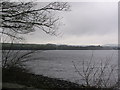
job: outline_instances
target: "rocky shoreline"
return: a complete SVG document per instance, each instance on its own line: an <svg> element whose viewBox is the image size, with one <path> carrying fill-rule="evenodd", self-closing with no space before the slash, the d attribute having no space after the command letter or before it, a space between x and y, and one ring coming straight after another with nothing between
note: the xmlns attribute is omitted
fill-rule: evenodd
<svg viewBox="0 0 120 90"><path fill-rule="evenodd" d="M6 70L3 70L3 84L5 88L4 82L5 83L13 83L27 86L28 87L40 88L48 90L55 88L79 88L80 86L79 84L73 83L68 81L56 79L57 78L52 78L45 76L41 75L37 75L30 73L20 72L14 71L14 72Z"/></svg>

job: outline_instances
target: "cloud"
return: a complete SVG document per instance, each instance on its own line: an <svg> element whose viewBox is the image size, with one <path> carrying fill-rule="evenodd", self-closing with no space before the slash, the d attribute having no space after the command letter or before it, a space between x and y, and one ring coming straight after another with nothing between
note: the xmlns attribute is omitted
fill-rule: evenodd
<svg viewBox="0 0 120 90"><path fill-rule="evenodd" d="M80 3L79 7L77 6L78 7L73 7L71 12L64 15L65 16L64 19L66 23L66 26L64 27L66 32L65 32L66 34L79 35L92 35L96 34L98 35L111 33L115 32L116 34L117 30L117 8L116 4L110 3L84 3L84 6L83 4L82 2L82 7L80 7L81 5Z"/></svg>
<svg viewBox="0 0 120 90"><path fill-rule="evenodd" d="M72 7L70 12L63 12L59 13L59 16L63 17L62 22L66 25L61 26L59 31L63 34L63 37L55 37L47 35L39 30L38 32L38 30L32 35L27 37L27 38L28 42L39 43L49 43L66 44L77 44L75 45L82 44L108 44L117 43L118 39L118 23L117 25L118 20L118 16L117 1L116 3L110 2L76 2L72 2L70 3ZM28 40L29 37L30 40Z"/></svg>

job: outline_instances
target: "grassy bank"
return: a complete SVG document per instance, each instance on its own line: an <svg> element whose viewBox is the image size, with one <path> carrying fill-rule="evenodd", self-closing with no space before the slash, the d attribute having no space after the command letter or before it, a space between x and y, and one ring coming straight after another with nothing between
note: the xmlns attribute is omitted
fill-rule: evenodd
<svg viewBox="0 0 120 90"><path fill-rule="evenodd" d="M46 77L48 76L39 75L31 74L33 73L22 72L18 70L11 70L3 69L3 83L13 83L28 86L26 87L31 87L38 88L38 90L40 89L41 90L41 89L44 90L76 90L74 89L81 90L92 90L90 89L95 90L114 90L112 89L98 89L94 87L85 87L82 85L81 85L71 82L63 80L61 80L54 78ZM8 90L5 88L2 89L5 90L3 89Z"/></svg>

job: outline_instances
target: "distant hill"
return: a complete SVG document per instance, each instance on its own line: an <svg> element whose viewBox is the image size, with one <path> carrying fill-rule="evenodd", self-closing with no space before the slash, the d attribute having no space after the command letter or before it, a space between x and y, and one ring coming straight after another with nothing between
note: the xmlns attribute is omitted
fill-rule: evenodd
<svg viewBox="0 0 120 90"><path fill-rule="evenodd" d="M81 46L67 45L63 45L49 44L21 44L13 43L15 44L6 43L2 43L2 49L5 50L11 50L9 49L16 50L118 50L118 47L104 46L99 46L101 45L96 46L92 45L93 46L89 45L91 46Z"/></svg>

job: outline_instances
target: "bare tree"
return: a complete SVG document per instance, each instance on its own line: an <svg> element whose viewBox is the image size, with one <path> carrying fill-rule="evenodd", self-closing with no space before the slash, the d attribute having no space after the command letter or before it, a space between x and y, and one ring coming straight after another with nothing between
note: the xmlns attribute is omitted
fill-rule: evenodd
<svg viewBox="0 0 120 90"><path fill-rule="evenodd" d="M4 40L2 40L2 43L6 43L7 42L12 43L10 44L11 48L12 46L16 41L18 42L24 39L20 36L24 34L26 34L25 35L32 32L35 32L35 30L41 30L46 33L52 35L57 35L56 30L58 29L59 23L60 18L56 16L56 12L63 11L68 11L70 6L69 5L68 3L64 2L54 2L46 3L24 2L12 2L5 0L7 1L0 2L1 7L0 8L0 20L2 21L0 26L0 30L1 36ZM23 53L22 51L21 50L15 51L10 49L6 51L7 50L2 50L3 55L2 58L2 66L3 68L18 67L24 66L24 62L25 62L32 60L36 60L32 58L31 59L32 54L36 51L31 51ZM9 41L6 40L9 39ZM20 53L22 52L22 54Z"/></svg>
<svg viewBox="0 0 120 90"><path fill-rule="evenodd" d="M38 28L48 34L55 35L56 35L56 31L58 27L59 21L60 18L55 16L55 13L52 12L59 11L65 11L69 10L70 5L69 7L68 3L64 2L55 2L47 3L43 6L39 7L39 4L32 2L11 2L5 1L0 3L2 7L1 6L0 15L2 16L1 21L2 21L1 26L2 30L3 29L0 33L5 34L3 35L8 35L8 36L17 38L19 37L16 37L16 33L19 34L26 34L32 32L33 32Z"/></svg>

